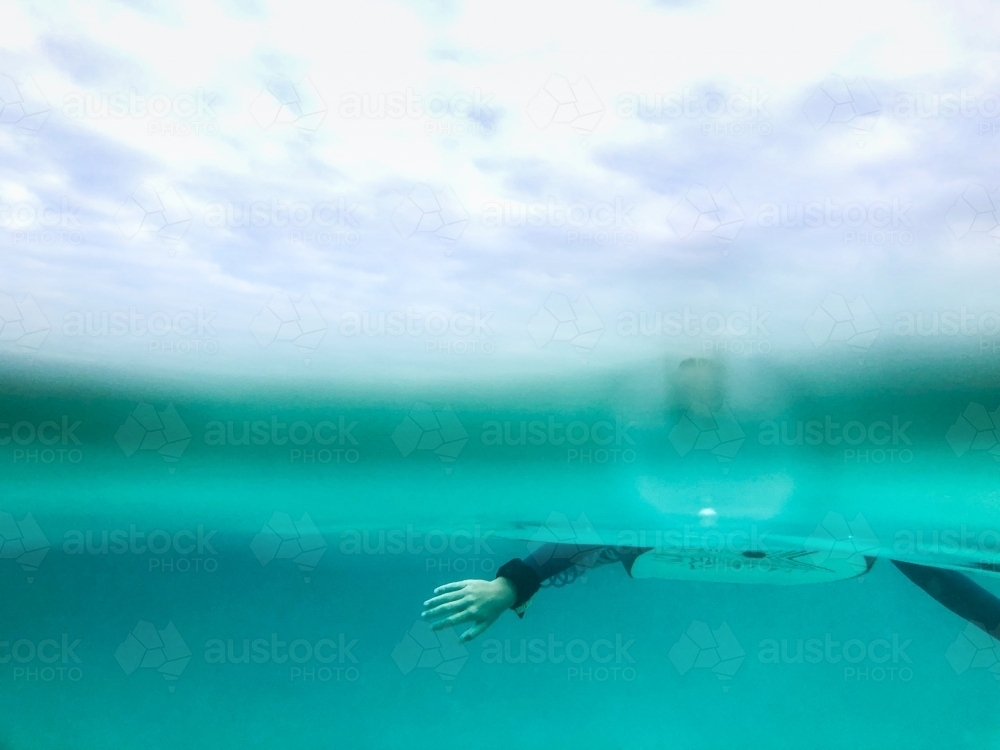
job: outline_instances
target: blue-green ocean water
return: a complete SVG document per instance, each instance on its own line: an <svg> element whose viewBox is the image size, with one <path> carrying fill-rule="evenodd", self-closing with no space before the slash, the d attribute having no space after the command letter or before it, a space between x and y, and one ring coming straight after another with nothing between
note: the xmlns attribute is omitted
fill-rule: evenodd
<svg viewBox="0 0 1000 750"><path fill-rule="evenodd" d="M742 366L716 376L716 387L693 392L672 361L623 372L591 372L544 381L406 388L383 382L337 387L134 381L72 372L14 370L5 376L0 455L3 468L0 657L0 704L13 718L0 731L3 748L488 747L779 747L994 746L1000 700L994 646L904 578L887 558L961 567L997 559L998 466L981 416L997 409L990 373L951 365L862 367ZM418 624L421 603L437 585L467 577L490 577L508 558L527 555L529 540L620 543L656 538L659 533L700 545L827 543L830 555L879 557L870 574L838 582L786 587L629 579L620 566L597 568L567 587L542 590L522 621L508 614L467 646L431 640ZM985 574L975 580L1000 591Z"/></svg>

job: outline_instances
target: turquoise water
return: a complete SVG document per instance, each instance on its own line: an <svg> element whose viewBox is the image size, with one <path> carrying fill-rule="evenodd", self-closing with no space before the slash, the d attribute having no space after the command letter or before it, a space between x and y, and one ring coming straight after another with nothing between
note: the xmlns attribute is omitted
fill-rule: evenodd
<svg viewBox="0 0 1000 750"><path fill-rule="evenodd" d="M975 367L901 364L730 362L725 368L660 361L618 372L590 370L547 380L404 388L385 383L297 387L135 380L53 369L11 370L6 377L0 457L4 467L3 627L0 633L0 702L19 721L3 723L2 747L154 748L510 746L541 747L781 747L990 746L997 742L995 646L904 578L887 557L961 568L997 561L997 463L976 420L996 407L990 373ZM417 619L432 588L455 579L487 576L535 539L586 543L673 539L698 549L803 546L838 559L880 558L868 575L830 583L785 587L629 579L619 565L595 569L568 587L540 591L523 621L508 613L473 643L429 642ZM975 573L980 584L1000 591L987 574Z"/></svg>
<svg viewBox="0 0 1000 750"><path fill-rule="evenodd" d="M586 5L277 0L29 0L0 7L0 750L480 749L985 750L1000 747L1000 609L978 626L951 611L1000 595L1000 191L997 187L1000 7L995 3L711 3L682 0ZM436 588L471 578L470 589L506 594L495 572L508 561L549 555L554 541L604 563L567 570L535 595L523 619L507 611L471 643L420 619Z"/></svg>

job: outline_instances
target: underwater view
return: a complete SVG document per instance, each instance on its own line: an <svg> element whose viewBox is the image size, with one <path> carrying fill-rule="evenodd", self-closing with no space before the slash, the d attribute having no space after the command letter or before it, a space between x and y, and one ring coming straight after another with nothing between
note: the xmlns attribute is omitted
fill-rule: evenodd
<svg viewBox="0 0 1000 750"><path fill-rule="evenodd" d="M446 2L38 2L5 5L0 58L0 749L447 748L990 748L1000 743L1000 260L998 9L987 3L624 2L607 5Z"/></svg>

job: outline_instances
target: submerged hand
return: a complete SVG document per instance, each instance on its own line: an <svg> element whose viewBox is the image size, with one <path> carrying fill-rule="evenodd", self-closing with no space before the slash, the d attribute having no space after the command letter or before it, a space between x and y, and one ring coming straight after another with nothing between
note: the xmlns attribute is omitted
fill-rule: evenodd
<svg viewBox="0 0 1000 750"><path fill-rule="evenodd" d="M460 640L464 642L472 640L486 630L504 611L512 606L516 598L514 586L506 579L501 577L491 581L472 579L447 584L434 589L434 597L424 602L423 619L433 621L432 628L438 630L463 623L473 623L471 627L461 634Z"/></svg>

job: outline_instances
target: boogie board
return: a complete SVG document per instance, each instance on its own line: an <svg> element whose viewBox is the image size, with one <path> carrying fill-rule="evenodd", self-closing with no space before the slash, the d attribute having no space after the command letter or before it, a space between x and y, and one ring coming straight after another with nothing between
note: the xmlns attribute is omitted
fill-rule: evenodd
<svg viewBox="0 0 1000 750"><path fill-rule="evenodd" d="M808 537L786 536L768 538L767 549L721 550L714 546L693 544L660 546L641 553L629 564L627 555L622 560L631 577L747 584L793 585L828 582L859 577L869 572L878 558L1000 579L1000 562L995 555L989 560L958 554L893 554L880 546L872 534L866 538L823 539L814 535ZM503 536L525 541L531 551L544 543L561 543L574 552L570 557L605 546L622 549L617 543L607 544L583 517L575 523L568 523L554 513L545 526L529 538L516 533Z"/></svg>
<svg viewBox="0 0 1000 750"><path fill-rule="evenodd" d="M876 561L874 557L836 557L809 549L780 549L733 551L691 547L668 547L649 550L636 558L630 572L633 578L661 578L679 580L747 584L791 585L829 582L857 577L868 572Z"/></svg>
<svg viewBox="0 0 1000 750"><path fill-rule="evenodd" d="M828 582L858 577L870 571L878 557L885 553L868 527L829 534L821 528L809 536L766 534L767 543L748 547L712 544L711 539L751 539L749 531L737 530L705 536L690 535L690 527L679 526L672 531L677 540L684 539L683 543L642 544L645 539L670 537L671 531L664 528L650 535L629 533L639 544L621 545L625 534L622 530L598 532L584 513L575 520L554 511L530 536L523 533L531 526L527 523L516 533L505 536L525 541L533 557L550 545L562 545L567 551L563 557L584 559L588 552L606 548L617 551L608 559L620 559L632 578L648 578L746 584L792 585Z"/></svg>

